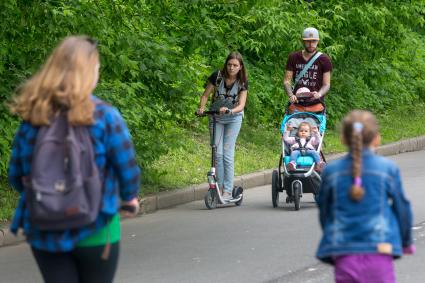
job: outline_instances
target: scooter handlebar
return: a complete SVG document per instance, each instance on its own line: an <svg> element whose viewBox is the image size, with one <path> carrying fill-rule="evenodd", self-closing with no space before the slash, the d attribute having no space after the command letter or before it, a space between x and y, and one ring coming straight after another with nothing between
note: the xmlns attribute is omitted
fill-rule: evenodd
<svg viewBox="0 0 425 283"><path fill-rule="evenodd" d="M195 112L195 115L201 117L201 116L212 115L216 115L220 114L220 111L216 110L212 111L205 111L201 114L200 114L197 112ZM230 111L228 108L225 112L225 114L229 114L230 112Z"/></svg>

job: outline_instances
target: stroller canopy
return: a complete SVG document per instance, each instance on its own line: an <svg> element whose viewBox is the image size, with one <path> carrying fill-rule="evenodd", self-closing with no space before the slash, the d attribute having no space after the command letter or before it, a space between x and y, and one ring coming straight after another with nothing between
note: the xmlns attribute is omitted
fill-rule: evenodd
<svg viewBox="0 0 425 283"><path fill-rule="evenodd" d="M291 114L284 117L281 123L281 127L280 130L283 135L284 132L287 124L295 128L298 128L298 125L302 122L308 122L312 127L316 126L319 130L321 134L323 134L326 128L326 116L321 114L317 114L309 112L298 112Z"/></svg>

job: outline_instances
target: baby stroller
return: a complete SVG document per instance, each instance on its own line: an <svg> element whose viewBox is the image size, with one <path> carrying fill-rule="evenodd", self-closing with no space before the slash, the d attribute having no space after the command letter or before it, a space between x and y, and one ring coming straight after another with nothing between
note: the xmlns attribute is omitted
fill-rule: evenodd
<svg viewBox="0 0 425 283"><path fill-rule="evenodd" d="M279 193L286 191L286 203L294 203L296 211L300 209L300 199L304 193L313 193L316 199L319 190L321 179L320 172L315 171L315 164L313 158L307 155L302 155L297 158L296 163L296 170L292 171L288 170L288 164L290 160L291 148L282 138L282 151L280 156L278 169L273 171L272 176L272 201L273 207L277 207L279 202ZM316 151L320 153L321 160L326 162L325 158L321 150L326 126L326 120L325 111L318 114L310 112L296 112L292 114L287 114L282 121L280 130L283 136L288 126L293 127L288 136L296 136L298 125L302 122L307 122L313 127L317 127L320 135L320 142L316 147Z"/></svg>

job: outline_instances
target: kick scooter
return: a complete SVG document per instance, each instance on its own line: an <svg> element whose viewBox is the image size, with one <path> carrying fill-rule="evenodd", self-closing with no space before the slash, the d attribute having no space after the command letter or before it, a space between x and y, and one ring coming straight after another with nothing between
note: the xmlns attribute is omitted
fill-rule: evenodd
<svg viewBox="0 0 425 283"><path fill-rule="evenodd" d="M211 167L207 175L208 180L209 188L204 198L205 204L208 209L213 209L217 207L217 204L228 204L233 203L237 206L240 206L243 200L243 188L239 186L235 186L232 191L232 197L228 199L229 198L223 198L219 184L217 183L215 162L216 156L217 147L215 143L216 125L216 115L221 113L218 111L204 111L202 115L196 114L198 116L204 116L208 115L212 116L212 122L213 128L212 128L211 151Z"/></svg>

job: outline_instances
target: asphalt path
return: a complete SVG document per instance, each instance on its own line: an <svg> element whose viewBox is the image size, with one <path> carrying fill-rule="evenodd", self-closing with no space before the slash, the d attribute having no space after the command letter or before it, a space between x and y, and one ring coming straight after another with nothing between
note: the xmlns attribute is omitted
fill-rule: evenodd
<svg viewBox="0 0 425 283"><path fill-rule="evenodd" d="M239 207L231 205L211 210L206 209L203 201L196 201L134 219L123 221L120 262L115 282L290 282L333 282L332 268L317 261L314 256L321 233L318 222L318 211L310 193L303 196L300 211L294 211L293 205L283 203L277 208L272 208L270 185L250 189L245 191L243 204ZM396 261L396 266L398 282L414 283L425 282L425 272L423 265L425 258L425 207L423 203L425 199L425 151L420 151L391 156L400 166L407 195L413 205L417 253L413 256L408 256ZM27 245L18 245L0 248L0 282L43 282ZM281 195L281 202L285 198Z"/></svg>

